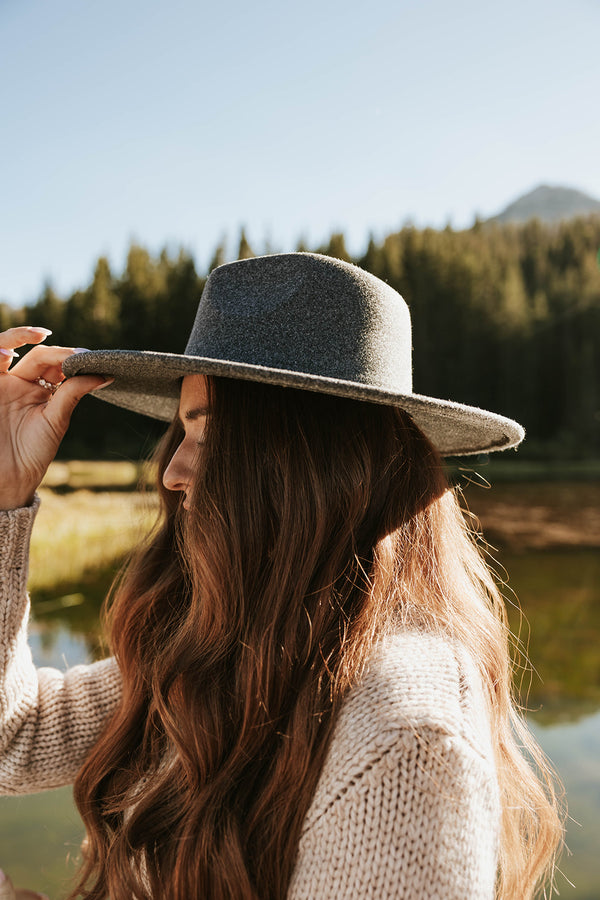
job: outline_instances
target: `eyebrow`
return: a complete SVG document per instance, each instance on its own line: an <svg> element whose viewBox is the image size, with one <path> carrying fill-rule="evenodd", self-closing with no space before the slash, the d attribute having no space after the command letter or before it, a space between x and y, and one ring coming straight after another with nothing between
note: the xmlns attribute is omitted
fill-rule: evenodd
<svg viewBox="0 0 600 900"><path fill-rule="evenodd" d="M194 421L201 417L206 417L208 414L208 409L205 407L195 407L197 408L190 409L186 411L184 417L186 421ZM179 417L183 424L183 421L180 414Z"/></svg>

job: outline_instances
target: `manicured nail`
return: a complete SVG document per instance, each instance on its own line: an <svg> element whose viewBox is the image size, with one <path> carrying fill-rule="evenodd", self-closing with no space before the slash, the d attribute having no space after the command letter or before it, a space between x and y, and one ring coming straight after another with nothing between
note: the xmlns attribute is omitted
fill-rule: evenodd
<svg viewBox="0 0 600 900"><path fill-rule="evenodd" d="M89 348L84 348L78 347L80 348L74 348L73 350L73 354L76 354L84 352L89 352Z"/></svg>
<svg viewBox="0 0 600 900"><path fill-rule="evenodd" d="M12 358L18 358L19 354L15 351L10 349L0 348L0 353L5 356Z"/></svg>
<svg viewBox="0 0 600 900"><path fill-rule="evenodd" d="M43 327L31 326L27 326L27 330L30 331L44 334L46 336L53 334L52 330Z"/></svg>

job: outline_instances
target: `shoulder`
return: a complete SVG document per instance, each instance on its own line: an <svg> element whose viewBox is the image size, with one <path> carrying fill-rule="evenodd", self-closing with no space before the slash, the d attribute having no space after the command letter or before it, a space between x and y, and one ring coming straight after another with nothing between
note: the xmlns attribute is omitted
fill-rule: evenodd
<svg viewBox="0 0 600 900"><path fill-rule="evenodd" d="M401 772L410 779L411 768L426 766L434 778L438 760L445 776L454 776L447 767L476 769L486 780L496 780L489 716L480 674L474 661L465 647L448 637L414 630L408 630L386 639L373 659L361 682L350 691L339 715L311 809L305 825L309 826L312 816L319 818L349 787L371 778L373 771L385 767Z"/></svg>
<svg viewBox="0 0 600 900"><path fill-rule="evenodd" d="M394 742L401 731L433 732L462 738L484 757L491 754L490 728L481 677L469 651L457 641L445 636L409 630L387 638L373 659L361 682L350 692L341 711L334 736L335 744L348 746L351 753L375 744L379 751Z"/></svg>
<svg viewBox="0 0 600 900"><path fill-rule="evenodd" d="M500 807L489 722L480 675L467 650L448 638L409 630L385 641L359 684L351 690L340 712L313 800L304 821L297 860L289 894L290 900L366 897L407 900L442 897L446 900L493 900L500 819Z"/></svg>

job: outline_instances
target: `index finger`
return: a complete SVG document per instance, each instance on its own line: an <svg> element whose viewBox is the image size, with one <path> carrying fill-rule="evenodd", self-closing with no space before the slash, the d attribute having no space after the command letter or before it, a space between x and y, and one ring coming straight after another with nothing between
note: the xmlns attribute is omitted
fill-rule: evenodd
<svg viewBox="0 0 600 900"><path fill-rule="evenodd" d="M47 328L32 326L17 326L0 333L0 347L6 349L13 349L28 344L37 344L44 340L53 333Z"/></svg>
<svg viewBox="0 0 600 900"><path fill-rule="evenodd" d="M29 352L25 353L20 361L11 368L11 374L29 381L34 381L41 376L52 381L62 381L64 377L62 373L61 365L67 357L75 352L74 348L55 346L42 346L32 348Z"/></svg>

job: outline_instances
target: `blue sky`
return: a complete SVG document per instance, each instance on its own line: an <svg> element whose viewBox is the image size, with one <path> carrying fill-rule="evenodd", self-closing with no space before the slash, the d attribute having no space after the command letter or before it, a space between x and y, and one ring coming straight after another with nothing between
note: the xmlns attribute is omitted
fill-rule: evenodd
<svg viewBox="0 0 600 900"><path fill-rule="evenodd" d="M203 271L221 237L227 236L230 257L235 255L240 226L244 224L254 249L292 250L301 236L314 246L336 229L345 231L351 251L362 252L371 231L378 237L410 220L419 225L469 227L475 215L490 216L522 193L542 183L579 187L600 199L600 53L600 4L595 0L452 0L370 0L241 3L140 0L0 0L0 299L17 304L36 298L47 278L62 296L89 281L96 258L104 253L119 272L132 239L156 252L163 246L188 248Z"/></svg>

